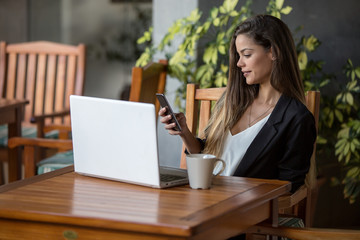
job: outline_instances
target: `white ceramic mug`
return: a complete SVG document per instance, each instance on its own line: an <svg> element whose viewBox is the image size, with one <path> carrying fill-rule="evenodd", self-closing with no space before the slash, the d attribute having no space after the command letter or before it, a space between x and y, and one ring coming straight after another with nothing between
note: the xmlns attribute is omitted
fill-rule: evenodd
<svg viewBox="0 0 360 240"><path fill-rule="evenodd" d="M222 159L216 158L216 156L209 154L190 154L186 156L187 169L189 180L190 187L194 189L208 189L211 187L212 181L213 176L216 176L224 171L226 164ZM218 173L214 174L213 173L215 167L217 162L222 162L222 169Z"/></svg>

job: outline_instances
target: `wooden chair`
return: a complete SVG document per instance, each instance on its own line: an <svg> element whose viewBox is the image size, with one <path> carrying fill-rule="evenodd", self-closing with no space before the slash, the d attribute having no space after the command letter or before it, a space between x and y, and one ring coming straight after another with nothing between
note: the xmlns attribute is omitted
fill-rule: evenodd
<svg viewBox="0 0 360 240"><path fill-rule="evenodd" d="M312 240L316 239L317 240L360 240L360 230L339 229L317 228L304 228L284 227L278 226L280 227L274 227L268 224L260 224L262 225L257 225L248 229L248 232L255 233L263 235L268 235L281 237L291 239Z"/></svg>
<svg viewBox="0 0 360 240"><path fill-rule="evenodd" d="M315 202L314 197L317 191L316 168L315 155L316 147L315 143L313 153L311 159L311 164L309 172L306 177L305 184L298 189L295 193L280 197L279 200L279 207L280 213L283 213L298 216L304 220L306 226L311 226L312 217L314 210ZM199 89L198 85L192 84L187 84L186 111L186 117L188 126L191 132L195 134L203 131L207 124L211 114L211 102L218 100L225 90L225 88L217 88ZM318 128L318 124L320 100L320 92L314 91L308 91L306 95L306 103L309 110L313 113L316 124L316 128ZM184 144L182 149L180 167L182 168L186 168L186 160L185 147ZM303 212L299 206L299 205L303 205Z"/></svg>
<svg viewBox="0 0 360 240"><path fill-rule="evenodd" d="M10 44L3 42L0 43L0 97L10 99L25 99L29 100L29 104L25 108L22 129L27 130L32 129L33 135L24 135L29 136L43 138L46 132L53 128L45 128L46 125L70 124L69 109L69 96L72 94L79 95L83 95L85 68L85 47L83 43L75 46L43 41L37 42L33 42ZM7 159L7 149L5 145L0 150L4 152L2 155L3 162Z"/></svg>
<svg viewBox="0 0 360 240"><path fill-rule="evenodd" d="M35 147L43 147L55 149L55 151L59 153L47 159L39 162L39 165L45 164L50 161L48 168L52 170L73 164L72 153L64 152L72 149L72 140L60 140L37 138L33 139L21 138L13 138L9 140L8 147L13 148L19 146L24 146L24 166L25 178L27 178L35 175L36 167L36 162L34 156ZM156 109L159 110L159 105L156 100L155 94L158 92L163 94L165 88L167 69L167 60L160 60L159 63L151 63L142 68L138 67L133 67L132 72L132 81L129 99L130 101L145 102L156 104Z"/></svg>
<svg viewBox="0 0 360 240"><path fill-rule="evenodd" d="M159 63L150 63L143 67L132 67L132 79L130 92L129 101L151 103L155 104L156 114L160 109L160 105L156 98L156 93L164 93L165 89L167 70L167 64L168 66L167 60L159 60Z"/></svg>

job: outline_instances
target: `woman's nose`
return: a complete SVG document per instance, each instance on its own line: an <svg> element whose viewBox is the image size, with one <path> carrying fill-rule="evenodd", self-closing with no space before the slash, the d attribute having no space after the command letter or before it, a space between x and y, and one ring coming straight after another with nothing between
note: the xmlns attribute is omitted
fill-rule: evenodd
<svg viewBox="0 0 360 240"><path fill-rule="evenodd" d="M244 63L240 57L237 63L237 66L240 68L244 66Z"/></svg>

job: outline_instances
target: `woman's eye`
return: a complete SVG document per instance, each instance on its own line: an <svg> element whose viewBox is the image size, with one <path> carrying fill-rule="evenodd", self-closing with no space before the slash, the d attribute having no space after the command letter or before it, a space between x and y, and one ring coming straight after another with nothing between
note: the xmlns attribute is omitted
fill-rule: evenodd
<svg viewBox="0 0 360 240"><path fill-rule="evenodd" d="M244 54L244 57L248 57L247 58L251 56L251 54Z"/></svg>

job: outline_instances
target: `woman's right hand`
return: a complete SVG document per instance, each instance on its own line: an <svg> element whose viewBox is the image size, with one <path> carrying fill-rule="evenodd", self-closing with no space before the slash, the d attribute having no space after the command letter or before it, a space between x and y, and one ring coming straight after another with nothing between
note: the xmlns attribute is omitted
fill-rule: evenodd
<svg viewBox="0 0 360 240"><path fill-rule="evenodd" d="M182 135L182 131L175 130L176 125L175 122L172 122L172 115L166 115L167 110L166 107L165 108L161 108L159 112L159 116L161 117L160 122L164 124L165 129L167 130L170 135ZM180 127L184 130L186 127L187 129L186 119L185 115L182 113L175 113L176 118L180 125Z"/></svg>
<svg viewBox="0 0 360 240"><path fill-rule="evenodd" d="M182 113L176 113L175 115L182 129L182 131L180 131L174 130L176 124L171 122L172 116L170 115L166 115L167 109L165 108L161 108L159 112L159 116L161 117L160 122L164 124L166 129L170 135L179 135L184 143L188 152L194 153L198 153L201 152L201 145L199 142L190 131L187 125L185 115Z"/></svg>

